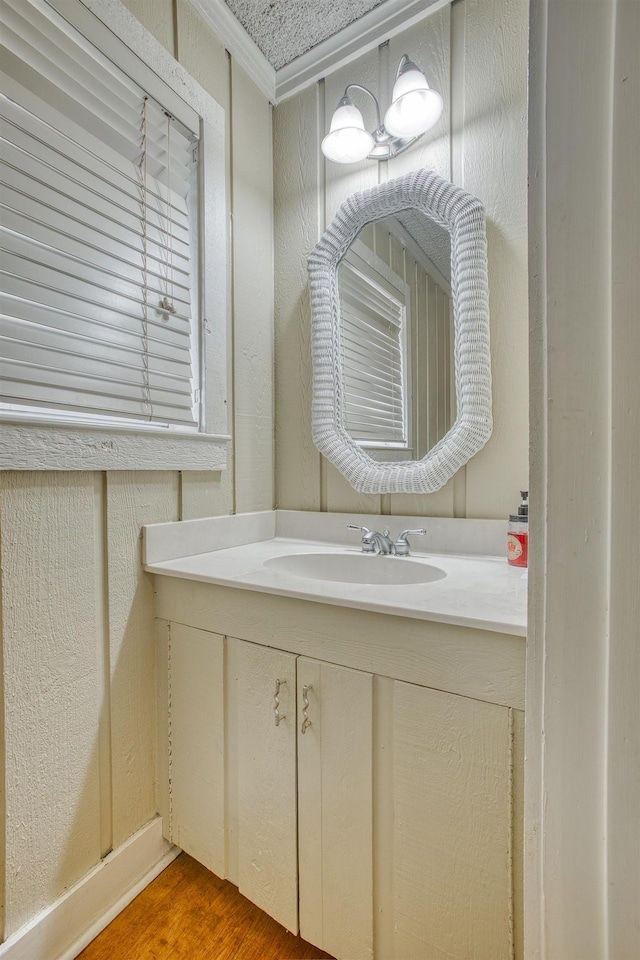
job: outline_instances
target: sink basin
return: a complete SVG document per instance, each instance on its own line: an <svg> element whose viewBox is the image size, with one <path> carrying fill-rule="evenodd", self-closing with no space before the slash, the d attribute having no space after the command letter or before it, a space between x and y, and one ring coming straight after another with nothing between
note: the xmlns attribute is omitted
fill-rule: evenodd
<svg viewBox="0 0 640 960"><path fill-rule="evenodd" d="M391 585L404 585L430 582L444 578L447 574L440 569L427 563L413 559L388 556L341 553L317 553L313 554L295 554L276 556L265 561L265 567L290 575L302 578L348 583Z"/></svg>

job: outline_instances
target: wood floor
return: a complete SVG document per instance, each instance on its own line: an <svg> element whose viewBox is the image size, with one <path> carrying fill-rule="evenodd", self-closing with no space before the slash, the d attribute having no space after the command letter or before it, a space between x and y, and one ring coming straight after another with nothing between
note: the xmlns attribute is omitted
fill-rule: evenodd
<svg viewBox="0 0 640 960"><path fill-rule="evenodd" d="M186 854L182 854L161 874L80 954L78 960L321 960L329 955L290 933L243 897L231 883L219 879Z"/></svg>

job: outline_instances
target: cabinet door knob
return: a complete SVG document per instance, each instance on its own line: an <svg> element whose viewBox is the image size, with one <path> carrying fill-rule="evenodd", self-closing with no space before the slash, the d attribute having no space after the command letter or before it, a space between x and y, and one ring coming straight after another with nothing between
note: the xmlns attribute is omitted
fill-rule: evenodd
<svg viewBox="0 0 640 960"><path fill-rule="evenodd" d="M313 723L309 720L308 713L309 703L308 692L313 689L311 685L304 685L302 692L303 714L303 719L301 727L301 732L303 736L308 728Z"/></svg>
<svg viewBox="0 0 640 960"><path fill-rule="evenodd" d="M274 702L274 714L276 727L279 726L281 720L287 719L285 715L281 715L279 711L280 701L279 696L281 685L286 684L286 680L276 679L275 683Z"/></svg>

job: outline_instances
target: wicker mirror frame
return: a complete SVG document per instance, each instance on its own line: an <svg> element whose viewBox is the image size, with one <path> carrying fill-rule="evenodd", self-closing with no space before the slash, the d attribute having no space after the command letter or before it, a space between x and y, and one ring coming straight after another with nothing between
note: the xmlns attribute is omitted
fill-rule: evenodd
<svg viewBox="0 0 640 960"><path fill-rule="evenodd" d="M440 489L488 440L492 431L490 349L485 211L479 200L428 170L419 170L349 197L340 207L332 223L308 257L311 309L313 384L312 430L315 446L342 473L356 490L366 493L429 493ZM449 432L419 461L377 462L345 431L342 414L344 391L340 345L340 306L337 276L338 265L364 225L410 208L419 210L449 231L451 238L451 281L454 316L456 419Z"/></svg>

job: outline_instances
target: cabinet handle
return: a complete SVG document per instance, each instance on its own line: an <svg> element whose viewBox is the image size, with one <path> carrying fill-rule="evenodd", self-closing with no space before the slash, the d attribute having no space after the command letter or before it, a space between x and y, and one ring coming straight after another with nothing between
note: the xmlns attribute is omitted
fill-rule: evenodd
<svg viewBox="0 0 640 960"><path fill-rule="evenodd" d="M313 689L311 685L304 685L302 692L303 714L303 719L301 727L301 732L303 736L308 728L313 723L309 720L308 713L309 703L308 692Z"/></svg>
<svg viewBox="0 0 640 960"><path fill-rule="evenodd" d="M286 680L276 679L275 683L274 702L274 707L275 727L279 726L281 720L287 719L285 715L281 715L279 711L280 701L279 694L281 685L286 684Z"/></svg>

